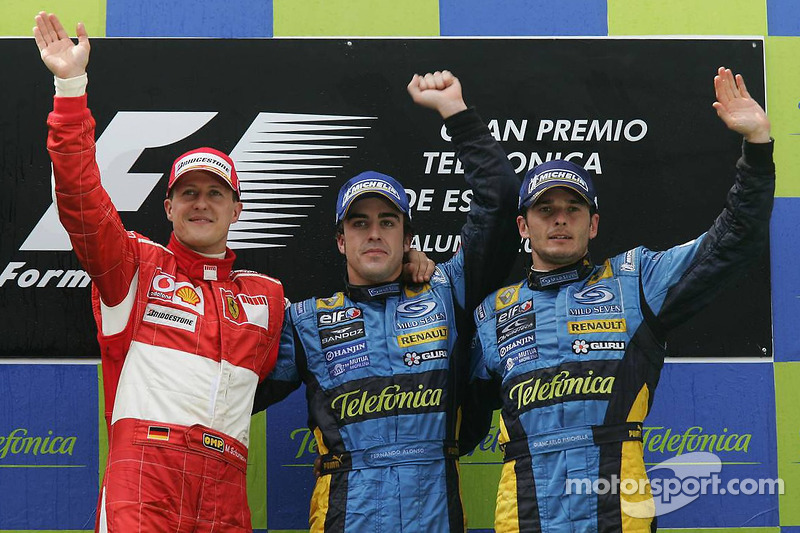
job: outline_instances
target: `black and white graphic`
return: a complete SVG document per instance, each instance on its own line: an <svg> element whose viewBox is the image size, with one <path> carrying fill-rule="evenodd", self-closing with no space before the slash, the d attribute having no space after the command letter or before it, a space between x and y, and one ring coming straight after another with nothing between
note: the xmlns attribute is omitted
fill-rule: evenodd
<svg viewBox="0 0 800 533"><path fill-rule="evenodd" d="M238 268L256 270L281 279L292 302L341 290L345 264L334 242L334 202L340 185L359 172L371 169L394 176L407 187L416 235L412 242L441 264L460 244L460 228L474 198L448 134L436 112L415 106L405 91L412 74L447 68L460 77L468 104L476 106L520 177L540 162L562 157L586 166L595 180L600 216L599 236L590 245L595 263L640 244L657 251L687 241L707 230L723 205L742 140L723 126L710 105L714 97L712 81L718 65L726 65L745 76L752 96L765 102L763 41L748 39L284 39L273 40L133 39L93 39L88 103L97 122L97 157L102 179L126 227L164 244L170 232L163 205L170 165L177 156L199 146L212 146L232 156L242 183L244 211L228 235ZM11 334L0 336L0 357L97 357L96 330L90 311L89 279L75 258L52 202L51 169L46 147L46 119L52 105L53 79L31 51L30 38L2 40L0 66L10 83L1 104L0 131L7 132L0 161L3 194L0 200L0 321ZM670 335L671 356L770 356L771 344L769 261L766 251L758 267L724 290L711 306ZM606 295L590 291L566 306L602 315L613 313L618 301L601 301ZM409 305L393 322L434 327L439 321L425 303ZM508 282L524 277L523 253ZM330 328L347 323L331 317Z"/></svg>

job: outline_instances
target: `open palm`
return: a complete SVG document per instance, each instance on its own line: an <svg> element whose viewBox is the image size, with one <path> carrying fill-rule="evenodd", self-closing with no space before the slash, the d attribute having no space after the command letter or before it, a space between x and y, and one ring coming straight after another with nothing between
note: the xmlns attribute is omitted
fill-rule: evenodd
<svg viewBox="0 0 800 533"><path fill-rule="evenodd" d="M40 51L41 58L50 71L59 78L69 78L81 75L85 72L89 59L90 47L88 35L83 24L79 22L77 29L78 43L76 44L70 39L56 15L41 12L35 17L36 25L33 31L36 44Z"/></svg>

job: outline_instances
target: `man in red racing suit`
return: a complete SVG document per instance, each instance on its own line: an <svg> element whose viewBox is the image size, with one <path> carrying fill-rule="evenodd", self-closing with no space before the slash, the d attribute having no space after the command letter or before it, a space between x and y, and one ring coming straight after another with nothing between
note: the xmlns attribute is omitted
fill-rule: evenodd
<svg viewBox="0 0 800 533"><path fill-rule="evenodd" d="M61 221L84 268L93 281L92 300L101 351L109 442L109 455L97 513L96 530L127 532L252 531L246 493L246 471L250 416L256 387L274 367L284 310L283 286L276 280L254 272L231 270L236 255L226 246L228 229L241 213L238 179L230 157L207 147L184 154L173 164L165 207L174 232L166 248L126 229L102 185L95 157L95 123L87 106L85 70L89 54L89 41L83 25L78 26L79 44L73 45L55 15L38 14L34 34L44 62L56 77L56 95L49 123L48 147L53 163L56 204Z"/></svg>

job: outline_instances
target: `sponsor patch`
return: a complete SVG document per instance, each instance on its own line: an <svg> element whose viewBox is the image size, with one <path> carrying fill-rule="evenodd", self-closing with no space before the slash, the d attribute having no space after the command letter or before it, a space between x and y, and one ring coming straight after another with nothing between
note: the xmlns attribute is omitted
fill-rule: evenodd
<svg viewBox="0 0 800 533"><path fill-rule="evenodd" d="M294 305L295 313L299 316L300 316L306 313L306 302L304 299L303 301L293 304Z"/></svg>
<svg viewBox="0 0 800 533"><path fill-rule="evenodd" d="M202 441L204 447L217 451L224 454L225 444L224 439L216 435L211 434L203 432Z"/></svg>
<svg viewBox="0 0 800 533"><path fill-rule="evenodd" d="M523 363L537 359L539 356L537 347L532 347L523 350L518 353L508 357L506 361L506 371L509 371L516 366Z"/></svg>
<svg viewBox="0 0 800 533"><path fill-rule="evenodd" d="M611 281L612 286L601 284L587 287L574 293L570 290L572 304L568 310L568 316L581 316L611 314L618 314L623 312L623 306L616 293L620 290L616 284L617 291L615 292L614 288L615 282Z"/></svg>
<svg viewBox="0 0 800 533"><path fill-rule="evenodd" d="M502 324L496 326L497 343L500 344L524 332L534 330L536 322L534 313L526 313Z"/></svg>
<svg viewBox="0 0 800 533"><path fill-rule="evenodd" d="M609 332L626 332L626 319L611 319L605 320L600 319L574 322L567 322L567 328L569 334L587 334Z"/></svg>
<svg viewBox="0 0 800 533"><path fill-rule="evenodd" d="M324 352L325 359L327 363L330 363L346 357L352 357L363 354L367 351L367 346L366 341L360 341L356 343L330 349Z"/></svg>
<svg viewBox="0 0 800 533"><path fill-rule="evenodd" d="M328 368L330 378L334 378L353 370L370 366L369 354L365 354L333 365Z"/></svg>
<svg viewBox="0 0 800 533"><path fill-rule="evenodd" d="M339 292L328 298L317 299L316 302L317 309L333 309L342 306L344 303L344 293Z"/></svg>
<svg viewBox="0 0 800 533"><path fill-rule="evenodd" d="M476 311L476 316L479 322L485 320L486 316L486 312L483 301L478 307Z"/></svg>
<svg viewBox="0 0 800 533"><path fill-rule="evenodd" d="M620 270L628 272L633 272L637 269L634 263L634 250L630 250L625 253L624 260L623 264L620 266Z"/></svg>
<svg viewBox="0 0 800 533"><path fill-rule="evenodd" d="M445 284L447 281L447 279L440 269L436 267L430 281L430 284Z"/></svg>
<svg viewBox="0 0 800 533"><path fill-rule="evenodd" d="M174 276L165 272L158 268L151 282L148 298L176 304L189 309L201 315L204 314L204 305L202 291L187 282L177 282Z"/></svg>
<svg viewBox="0 0 800 533"><path fill-rule="evenodd" d="M267 295L258 295L236 294L229 290L220 288L220 294L223 305L223 316L231 322L239 326L247 324L266 329L269 321L269 305Z"/></svg>
<svg viewBox="0 0 800 533"><path fill-rule="evenodd" d="M501 289L496 295L495 300L495 309L500 310L513 304L518 301L520 285L516 285Z"/></svg>
<svg viewBox="0 0 800 533"><path fill-rule="evenodd" d="M538 175L533 179L531 181L528 188L528 193L530 193L538 186L543 183L556 180L561 181L567 181L576 184L588 193L588 186L585 180L575 173L569 170L563 169L555 169L550 171L546 171Z"/></svg>
<svg viewBox="0 0 800 533"><path fill-rule="evenodd" d="M431 312L436 306L436 302L432 300L416 301L418 300L412 300L408 301L404 301L397 306L397 314L406 318L419 318Z"/></svg>
<svg viewBox="0 0 800 533"><path fill-rule="evenodd" d="M361 338L365 337L365 329L363 320L359 320L354 322L331 328L323 329L319 329L319 334L321 345L323 349L336 345L346 343Z"/></svg>
<svg viewBox="0 0 800 533"><path fill-rule="evenodd" d="M151 440L168 441L170 433L170 428L166 427L156 426L148 426L147 440Z"/></svg>
<svg viewBox="0 0 800 533"><path fill-rule="evenodd" d="M404 286L403 292L406 298L413 298L422 294L429 291L431 287L429 283L425 283L421 284L409 284Z"/></svg>
<svg viewBox="0 0 800 533"><path fill-rule="evenodd" d="M368 288L367 291L370 296L373 297L379 296L387 294L395 294L399 293L399 284L395 283L391 283L377 287Z"/></svg>
<svg viewBox="0 0 800 533"><path fill-rule="evenodd" d="M597 360L565 363L561 365L519 374L506 379L503 384L504 408L517 413L522 413L537 408L558 403L583 400L608 400L611 394L620 360Z"/></svg>
<svg viewBox="0 0 800 533"><path fill-rule="evenodd" d="M398 345L401 347L406 347L441 340L447 340L449 329L446 325L415 332L404 334L397 337Z"/></svg>
<svg viewBox="0 0 800 533"><path fill-rule="evenodd" d="M406 322L398 322L397 325L398 329L410 329L423 326L446 321L446 314L443 312L438 312L417 320L413 320Z"/></svg>
<svg viewBox="0 0 800 533"><path fill-rule="evenodd" d="M348 307L348 308L327 312L321 312L317 314L317 323L319 327L335 325L342 322L346 322L361 317L362 313L360 309L356 307Z"/></svg>
<svg viewBox="0 0 800 533"><path fill-rule="evenodd" d="M217 265L203 265L203 279L207 281L218 281Z"/></svg>
<svg viewBox="0 0 800 533"><path fill-rule="evenodd" d="M595 341L591 342L581 339L576 339L572 344L572 349L576 355L586 354L592 351L604 350L613 351L624 351L626 347L626 343L623 341Z"/></svg>
<svg viewBox="0 0 800 533"><path fill-rule="evenodd" d="M499 326L504 323L518 316L531 310L532 308L532 300L528 300L514 306L507 310L497 315L496 320L496 325Z"/></svg>
<svg viewBox="0 0 800 533"><path fill-rule="evenodd" d="M427 361L442 359L446 359L448 356L448 350L429 350L431 351L417 352L406 352L404 356L404 363L409 367L423 363Z"/></svg>
<svg viewBox="0 0 800 533"><path fill-rule="evenodd" d="M535 334L528 334L509 343L505 345L499 345L499 354L502 359L504 357L514 350L518 351L527 345L535 343Z"/></svg>
<svg viewBox="0 0 800 533"><path fill-rule="evenodd" d="M609 279L613 277L612 269L610 264L610 260L606 260L601 268L600 268L587 279L587 286L595 284L603 279Z"/></svg>
<svg viewBox="0 0 800 533"><path fill-rule="evenodd" d="M164 326L172 327L192 332L195 331L198 317L193 313L151 303L148 303L143 317L143 321Z"/></svg>
<svg viewBox="0 0 800 533"><path fill-rule="evenodd" d="M543 276L539 278L539 282L542 287L560 283L567 281L577 280L580 276L576 270L573 270L568 272L547 276Z"/></svg>
<svg viewBox="0 0 800 533"><path fill-rule="evenodd" d="M574 293L573 298L576 302L585 305L592 305L606 303L614 300L615 296L613 292L605 285L595 285L597 286L588 287Z"/></svg>

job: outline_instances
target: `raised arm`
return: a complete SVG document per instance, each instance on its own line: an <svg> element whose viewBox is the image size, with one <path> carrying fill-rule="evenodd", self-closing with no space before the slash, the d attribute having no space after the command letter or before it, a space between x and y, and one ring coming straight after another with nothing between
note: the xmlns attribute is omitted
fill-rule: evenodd
<svg viewBox="0 0 800 533"><path fill-rule="evenodd" d="M466 106L458 78L448 71L437 72L414 76L408 86L408 91L414 102L438 112L442 117L455 145L458 156L464 166L466 183L473 191L470 211L461 232L462 255L457 255L456 260L449 263L460 283L456 296L458 302L469 314L486 295L500 286L506 278L518 252L519 237L515 222L519 181L506 155L475 110Z"/></svg>
<svg viewBox="0 0 800 533"><path fill-rule="evenodd" d="M56 15L41 12L35 17L34 38L43 62L56 78L56 93L53 110L48 117L48 148L53 164L56 207L62 224L68 233L76 254L99 291L103 304L115 306L125 299L135 274L136 268L134 237L128 235L106 191L102 188L95 153L95 122L88 108L85 91L87 80L85 75L90 53L89 37L82 23L77 25L78 44L70 39Z"/></svg>
<svg viewBox="0 0 800 533"><path fill-rule="evenodd" d="M723 210L706 233L694 241L659 254L647 251L642 265L642 273L646 298L655 313L662 328L668 330L680 324L709 302L729 280L740 274L758 260L767 241L775 184L775 169L772 157L773 147L770 137L770 123L763 109L750 95L741 76L734 76L728 68L720 67L714 80L717 101L713 105L719 116L728 128L744 136L742 155L736 165L736 179L728 194Z"/></svg>

